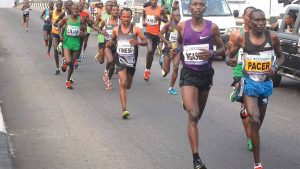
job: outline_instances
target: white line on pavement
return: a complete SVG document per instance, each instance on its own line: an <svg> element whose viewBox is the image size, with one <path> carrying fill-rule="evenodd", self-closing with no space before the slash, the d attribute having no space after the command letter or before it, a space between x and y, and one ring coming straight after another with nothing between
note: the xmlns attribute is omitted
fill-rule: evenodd
<svg viewBox="0 0 300 169"><path fill-rule="evenodd" d="M0 132L8 133L6 131L4 122L2 113L1 106L0 107ZM0 102L1 102L1 101L0 100Z"/></svg>

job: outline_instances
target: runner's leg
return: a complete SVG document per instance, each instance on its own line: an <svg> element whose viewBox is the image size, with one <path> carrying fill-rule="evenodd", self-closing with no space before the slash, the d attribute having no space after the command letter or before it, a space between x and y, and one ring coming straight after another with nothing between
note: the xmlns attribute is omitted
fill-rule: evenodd
<svg viewBox="0 0 300 169"><path fill-rule="evenodd" d="M250 118L251 132L250 136L253 144L253 150L254 162L256 163L260 163L260 139L259 130L261 126L261 119L263 119L265 113L265 112L260 112L260 110L258 106L258 98L248 96L247 94L244 94L244 101L248 114L249 112ZM261 108L262 110L266 110L266 104L265 106L264 104L265 108ZM260 115L262 113L263 118L262 116L261 118Z"/></svg>
<svg viewBox="0 0 300 169"><path fill-rule="evenodd" d="M122 70L121 69L118 73L119 77L119 88L120 98L122 109L122 111L126 111L127 109L126 105L127 89L127 72L126 68Z"/></svg>
<svg viewBox="0 0 300 169"><path fill-rule="evenodd" d="M59 55L57 49L57 47L60 41L59 42L59 37L53 37L53 41L54 55L55 62L57 69L58 71L59 69Z"/></svg>

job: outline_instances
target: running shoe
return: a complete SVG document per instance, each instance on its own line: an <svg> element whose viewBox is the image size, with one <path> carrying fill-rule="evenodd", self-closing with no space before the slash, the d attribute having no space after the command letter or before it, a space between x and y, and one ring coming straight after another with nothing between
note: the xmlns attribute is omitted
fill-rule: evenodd
<svg viewBox="0 0 300 169"><path fill-rule="evenodd" d="M247 139L247 145L248 151L252 151L253 149L253 147L251 139Z"/></svg>
<svg viewBox="0 0 300 169"><path fill-rule="evenodd" d="M168 93L169 94L174 95L178 95L178 92L173 88L169 88Z"/></svg>
<svg viewBox="0 0 300 169"><path fill-rule="evenodd" d="M150 79L150 70L148 69L146 69L144 73L144 80L147 81Z"/></svg>
<svg viewBox="0 0 300 169"><path fill-rule="evenodd" d="M59 75L60 74L60 70L58 68L55 73L55 75Z"/></svg>
<svg viewBox="0 0 300 169"><path fill-rule="evenodd" d="M263 169L261 165L257 166L254 166L254 169Z"/></svg>
<svg viewBox="0 0 300 169"><path fill-rule="evenodd" d="M85 53L86 52L82 51L81 56L83 58L85 58Z"/></svg>
<svg viewBox="0 0 300 169"><path fill-rule="evenodd" d="M105 89L108 90L112 90L112 83L108 80L105 84Z"/></svg>
<svg viewBox="0 0 300 169"><path fill-rule="evenodd" d="M162 68L161 71L162 77L166 77L167 76L167 72L166 74L165 72Z"/></svg>
<svg viewBox="0 0 300 169"><path fill-rule="evenodd" d="M194 166L194 169L207 169L203 163L199 160L193 162Z"/></svg>
<svg viewBox="0 0 300 169"><path fill-rule="evenodd" d="M82 58L81 54L78 59L77 58L78 62L81 62L82 61L81 57Z"/></svg>
<svg viewBox="0 0 300 169"><path fill-rule="evenodd" d="M65 83L66 88L71 89L73 89L72 84L70 81L66 81L66 85Z"/></svg>
<svg viewBox="0 0 300 169"><path fill-rule="evenodd" d="M107 70L104 70L104 73L102 79L104 82L105 85L109 79L108 75L109 77L108 72Z"/></svg>
<svg viewBox="0 0 300 169"><path fill-rule="evenodd" d="M78 59L75 59L74 64L75 69L79 68L78 67Z"/></svg>
<svg viewBox="0 0 300 169"><path fill-rule="evenodd" d="M127 119L130 114L127 110L126 110L122 112L122 117L123 119Z"/></svg>
<svg viewBox="0 0 300 169"><path fill-rule="evenodd" d="M230 97L229 97L231 102L237 101L236 100L237 90L235 87L231 93L230 92Z"/></svg>
<svg viewBox="0 0 300 169"><path fill-rule="evenodd" d="M71 84L73 84L74 83L73 78L71 75L70 80Z"/></svg>
<svg viewBox="0 0 300 169"><path fill-rule="evenodd" d="M97 61L98 61L98 57L99 53L98 53L94 56L94 60Z"/></svg>
<svg viewBox="0 0 300 169"><path fill-rule="evenodd" d="M66 72L67 66L66 62L65 64L65 59L63 57L63 63L61 69L63 72Z"/></svg>
<svg viewBox="0 0 300 169"><path fill-rule="evenodd" d="M63 50L62 52L62 46L63 46L62 42L60 42L57 47L58 54L61 55L62 55Z"/></svg>
<svg viewBox="0 0 300 169"><path fill-rule="evenodd" d="M164 54L160 55L159 64L162 70L163 68L164 55L162 55Z"/></svg>

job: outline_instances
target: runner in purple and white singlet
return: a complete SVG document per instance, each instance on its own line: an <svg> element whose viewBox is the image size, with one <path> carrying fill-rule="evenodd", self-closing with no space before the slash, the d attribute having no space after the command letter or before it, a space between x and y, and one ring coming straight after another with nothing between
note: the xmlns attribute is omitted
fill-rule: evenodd
<svg viewBox="0 0 300 169"><path fill-rule="evenodd" d="M179 33L178 36L178 50L181 52L176 56L181 58L183 66L181 70L179 83L181 90L184 109L187 111L189 116L188 121L188 127L187 129L193 156L194 169L206 169L199 156L198 151L199 134L197 124L203 113L209 93L210 88L212 87L213 81L214 70L212 67L212 59L214 55L221 56L225 55L222 41L220 37L220 32L218 26L210 21L204 19L203 14L207 8L206 4L206 0L191 0L189 4L189 8L191 12L192 19L179 23L177 29ZM216 51L213 50L213 44L216 44Z"/></svg>

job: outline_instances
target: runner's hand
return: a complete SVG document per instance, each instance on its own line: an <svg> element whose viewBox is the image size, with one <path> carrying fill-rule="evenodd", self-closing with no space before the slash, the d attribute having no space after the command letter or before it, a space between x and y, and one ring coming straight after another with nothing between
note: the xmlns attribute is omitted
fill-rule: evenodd
<svg viewBox="0 0 300 169"><path fill-rule="evenodd" d="M148 23L144 22L142 23L143 27L146 27L148 25L146 24Z"/></svg>
<svg viewBox="0 0 300 169"><path fill-rule="evenodd" d="M201 59L206 61L210 59L213 55L213 53L209 50L201 50L200 53L200 57Z"/></svg>
<svg viewBox="0 0 300 169"><path fill-rule="evenodd" d="M112 42L110 41L109 40L106 44L106 47L109 48L112 46Z"/></svg>
<svg viewBox="0 0 300 169"><path fill-rule="evenodd" d="M102 35L106 36L107 34L106 30L102 30Z"/></svg>
<svg viewBox="0 0 300 169"><path fill-rule="evenodd" d="M237 64L237 60L238 62L237 58L229 58L227 55L225 61L226 61L226 65L233 67L235 67Z"/></svg>
<svg viewBox="0 0 300 169"><path fill-rule="evenodd" d="M229 52L232 48L233 44L232 42L228 42L226 46L226 47Z"/></svg>
<svg viewBox="0 0 300 169"><path fill-rule="evenodd" d="M155 16L155 20L160 21L161 21L161 17L159 16Z"/></svg>

